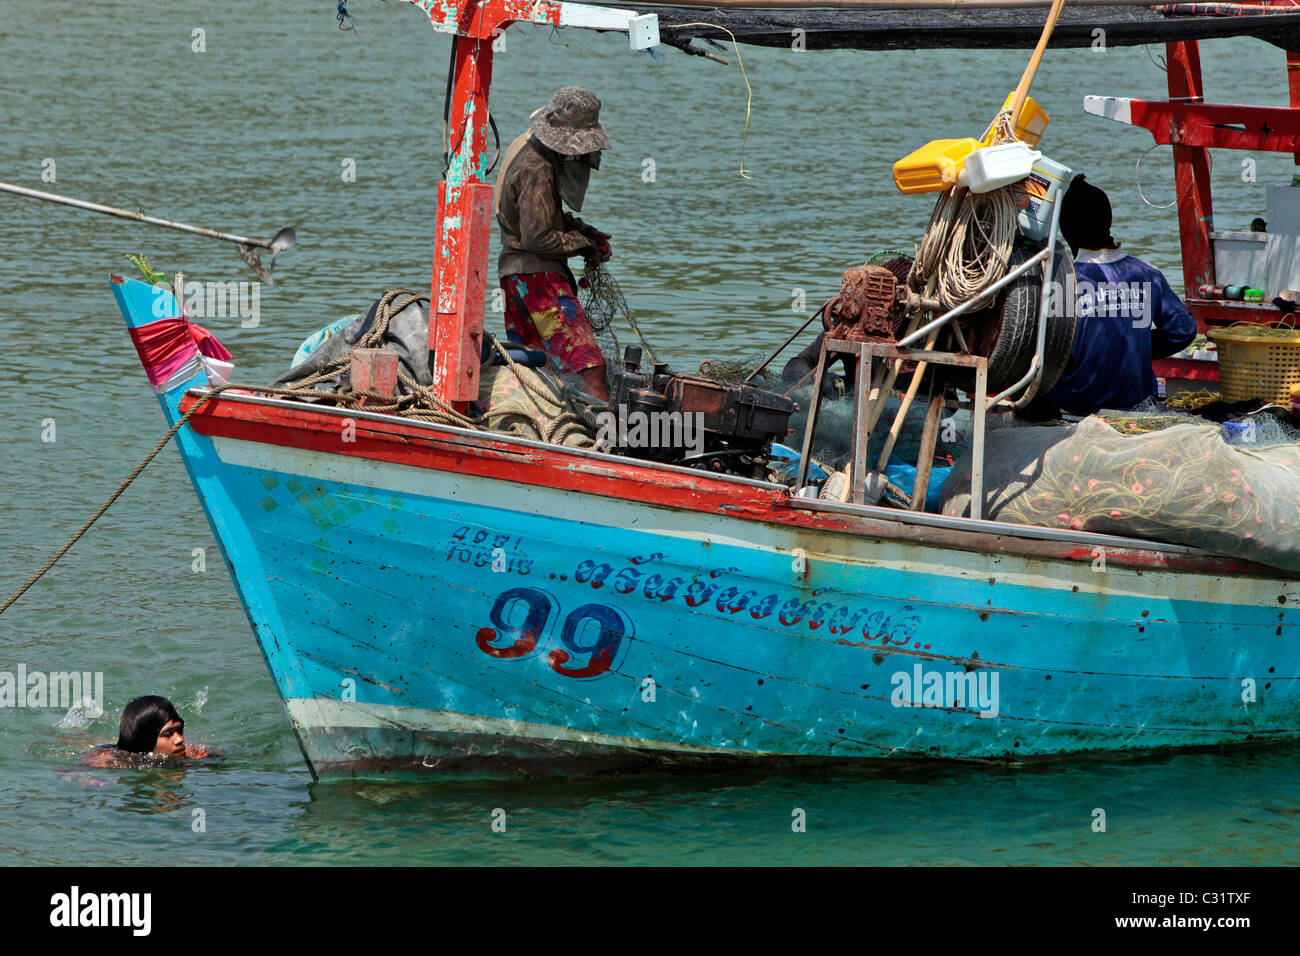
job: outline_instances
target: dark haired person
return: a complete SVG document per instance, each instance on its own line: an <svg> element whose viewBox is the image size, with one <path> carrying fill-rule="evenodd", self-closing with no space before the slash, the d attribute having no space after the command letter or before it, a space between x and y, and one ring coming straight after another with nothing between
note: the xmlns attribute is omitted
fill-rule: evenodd
<svg viewBox="0 0 1300 956"><path fill-rule="evenodd" d="M600 399L608 398L605 362L577 293L576 283L566 260L579 254L592 263L610 259L609 235L593 228L573 214L581 210L591 171L599 168L601 153L611 145L599 118L600 100L587 89L570 86L557 91L548 105L532 113L529 128L506 149L494 194L495 211L501 238L498 272L505 295L505 324L528 348L542 350L554 358L563 372L581 375L586 391Z"/></svg>
<svg viewBox="0 0 1300 956"><path fill-rule="evenodd" d="M1078 175L1062 199L1060 230L1075 257L1078 304L1078 316L1070 363L1051 390L1032 405L1032 418L1053 418L1061 411L1083 416L1103 408L1128 409L1157 394L1152 359L1173 355L1185 348L1195 337L1197 325L1160 270L1121 250L1111 234L1112 210L1107 194Z"/></svg>
<svg viewBox="0 0 1300 956"><path fill-rule="evenodd" d="M98 747L88 753L82 762L94 766L109 766L117 764L125 754L151 755L169 757L205 757L210 755L206 748L199 746L187 748L183 735L184 723L171 701L163 697L150 695L136 698L126 705L121 716L117 743Z"/></svg>

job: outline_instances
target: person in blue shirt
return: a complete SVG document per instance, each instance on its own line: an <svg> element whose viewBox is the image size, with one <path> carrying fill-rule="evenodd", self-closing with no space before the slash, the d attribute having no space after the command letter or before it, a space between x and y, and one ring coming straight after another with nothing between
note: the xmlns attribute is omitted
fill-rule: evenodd
<svg viewBox="0 0 1300 956"><path fill-rule="evenodd" d="M1103 408L1129 409L1156 395L1156 381L1151 361L1181 352L1196 336L1196 323L1160 270L1123 251L1111 235L1112 211L1107 194L1078 175L1062 199L1060 230L1075 257L1078 315L1070 363L1043 401L1035 401L1035 417L1053 417L1044 405L1082 417Z"/></svg>

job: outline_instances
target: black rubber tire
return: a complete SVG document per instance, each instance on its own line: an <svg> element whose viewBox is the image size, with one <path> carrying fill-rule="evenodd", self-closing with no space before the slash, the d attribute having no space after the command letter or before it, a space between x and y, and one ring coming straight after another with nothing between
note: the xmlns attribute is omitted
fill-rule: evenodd
<svg viewBox="0 0 1300 956"><path fill-rule="evenodd" d="M984 322L997 323L996 339L988 350L988 395L994 395L1018 382L1030 368L1036 349L1036 333L1044 273L1040 268L1030 270L1011 283L997 298L993 307L981 313ZM1073 261L1066 246L1058 240L1053 270L1056 285L1052 295L1063 308L1050 307L1047 320L1043 375L1037 394L1043 394L1055 384L1070 360L1076 322L1077 305L1073 291ZM1015 269L1044 247L1040 244L1017 242L1010 257L1009 269ZM974 372L962 369L953 371L948 377L948 382L969 393L974 389Z"/></svg>

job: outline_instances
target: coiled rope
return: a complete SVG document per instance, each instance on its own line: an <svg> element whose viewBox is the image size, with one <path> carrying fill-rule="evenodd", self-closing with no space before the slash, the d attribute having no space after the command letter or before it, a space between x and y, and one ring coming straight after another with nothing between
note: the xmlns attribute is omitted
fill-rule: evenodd
<svg viewBox="0 0 1300 956"><path fill-rule="evenodd" d="M517 401L494 406L480 417L462 413L436 395L432 388L420 384L399 366L398 377L406 393L392 396L365 390L342 390L335 392L314 389L310 386L335 378L351 365L351 352L357 349L383 348L391 318L414 303L427 304L430 298L406 288L386 292L377 304L375 321L348 353L287 387L238 386L249 391L304 400L332 402L344 406L477 430L519 434L519 428L497 428L500 419L511 418L542 442L594 448L599 424L592 407L605 404L564 385L550 370L527 369L517 363L495 337L485 332L489 342L525 391L537 399L530 408ZM558 415L549 414L547 405L560 408Z"/></svg>
<svg viewBox="0 0 1300 956"><path fill-rule="evenodd" d="M1017 230L1018 209L1006 187L981 194L974 194L964 187L956 187L940 194L909 274L908 284L918 292L933 282L940 303L946 309L952 309L971 298L1006 274Z"/></svg>

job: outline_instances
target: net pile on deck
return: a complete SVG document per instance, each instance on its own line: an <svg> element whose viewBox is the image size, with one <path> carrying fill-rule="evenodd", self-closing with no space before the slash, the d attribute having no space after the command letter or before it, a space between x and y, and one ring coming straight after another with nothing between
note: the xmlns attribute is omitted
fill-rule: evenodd
<svg viewBox="0 0 1300 956"><path fill-rule="evenodd" d="M602 404L564 384L550 368L531 368L518 364L492 335L486 335L490 348L481 369L479 398L465 414L435 396L429 363L427 297L405 289L387 292L362 316L332 335L307 358L269 386L254 390L286 398L365 410L580 447L595 447L598 424L594 408ZM354 349L389 349L398 355L398 381L395 395L352 389L350 367Z"/></svg>
<svg viewBox="0 0 1300 956"><path fill-rule="evenodd" d="M1182 424L1144 434L1123 435L1098 418L1092 416L1074 425L1008 428L990 431L985 444L984 516L992 520L1103 533L1181 544L1299 572L1300 568L1300 445L1287 444L1255 449L1229 445L1216 425ZM969 514L971 458L959 459L943 491L943 513L958 516Z"/></svg>

